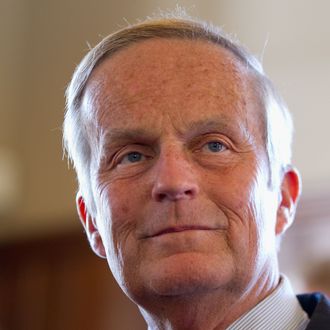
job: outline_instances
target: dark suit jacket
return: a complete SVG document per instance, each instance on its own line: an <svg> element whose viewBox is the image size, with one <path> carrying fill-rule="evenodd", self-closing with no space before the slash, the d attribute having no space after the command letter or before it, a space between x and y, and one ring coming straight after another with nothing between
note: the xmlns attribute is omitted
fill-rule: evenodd
<svg viewBox="0 0 330 330"><path fill-rule="evenodd" d="M320 293L314 293L310 294L303 294L297 296L300 304L305 311L309 315L310 321L306 329L307 330L330 330L330 300L324 295Z"/></svg>

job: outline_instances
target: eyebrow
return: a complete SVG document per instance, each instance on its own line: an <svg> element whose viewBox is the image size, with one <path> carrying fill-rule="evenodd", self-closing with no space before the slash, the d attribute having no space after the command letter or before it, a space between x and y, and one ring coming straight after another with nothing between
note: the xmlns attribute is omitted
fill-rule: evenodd
<svg viewBox="0 0 330 330"><path fill-rule="evenodd" d="M148 141L154 141L156 138L155 134L154 134L148 130L143 128L128 128L130 129L124 128L123 129L117 128L113 128L108 130L107 130L101 134L102 138L101 139L107 144L126 143L132 141L136 141L134 142L140 143Z"/></svg>
<svg viewBox="0 0 330 330"><path fill-rule="evenodd" d="M211 119L194 121L195 122L189 122L186 127L186 131L188 132L188 135L191 135L207 133L212 130L216 131L220 131L224 133L225 134L233 133L234 130L235 132L235 128L231 121L222 116L220 118L216 117Z"/></svg>
<svg viewBox="0 0 330 330"><path fill-rule="evenodd" d="M240 132L244 127L243 133L243 137L248 135L247 129L241 121L238 125L224 116L217 117L208 119L203 119L186 123L183 130L179 129L174 126L179 136L183 138L192 138L197 135L201 135L213 132L219 132L223 134L228 135L233 138L234 136L239 137L234 132ZM159 139L159 134L152 131L152 128L112 128L105 131L101 134L104 145L108 145L125 144L131 142L144 144L145 143L151 143Z"/></svg>

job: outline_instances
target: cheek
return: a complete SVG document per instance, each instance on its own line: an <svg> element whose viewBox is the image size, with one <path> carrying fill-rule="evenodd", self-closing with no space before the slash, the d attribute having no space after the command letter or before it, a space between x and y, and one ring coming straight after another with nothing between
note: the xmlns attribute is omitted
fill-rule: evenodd
<svg viewBox="0 0 330 330"><path fill-rule="evenodd" d="M133 254L134 247L133 247L136 237L136 228L141 221L143 209L142 208L144 195L143 190L141 185L135 185L129 184L123 180L119 180L110 183L103 188L100 195L100 201L98 207L100 211L101 225L104 227L103 234L109 248L109 252L120 255L124 258L132 252Z"/></svg>
<svg viewBox="0 0 330 330"><path fill-rule="evenodd" d="M265 236L269 236L268 213L267 199L270 197L264 178L265 176L254 168L244 169L237 169L225 175L215 175L212 177L208 176L208 183L205 190L210 199L220 208L226 213L229 220L229 241L233 249L238 253L247 253L256 255L260 249Z"/></svg>
<svg viewBox="0 0 330 330"><path fill-rule="evenodd" d="M244 190L241 188L241 196L237 197L237 205L236 205L243 228L247 231L248 242L246 243L254 257L256 262L260 265L270 256L274 255L276 251L275 229L277 209L277 200L275 192L268 187L267 183L263 180L264 176L259 175L257 179Z"/></svg>
<svg viewBox="0 0 330 330"><path fill-rule="evenodd" d="M211 200L220 207L226 208L237 214L244 213L250 206L252 199L253 201L254 184L255 186L254 180L248 179L244 175L240 174L230 173L220 173L222 174L215 173L215 174L207 176L208 180L204 180L204 190Z"/></svg>
<svg viewBox="0 0 330 330"><path fill-rule="evenodd" d="M126 218L129 212L132 203L130 191L129 189L123 189L124 185L119 184L115 181L108 177L108 175L101 175L96 181L92 187L95 187L94 192L94 198L96 202L97 206L98 212L99 217L104 218L111 219L111 223L118 221L120 222L122 218Z"/></svg>
<svg viewBox="0 0 330 330"><path fill-rule="evenodd" d="M97 201L98 216L97 221L98 226L106 252L108 263L112 273L119 285L125 290L126 285L125 280L126 276L124 274L128 268L133 273L134 266L131 261L135 260L130 256L136 254L136 248L134 244L134 235L136 224L136 205L132 199L131 195L128 191L121 189L120 185L114 184L109 184L99 191L99 197Z"/></svg>
<svg viewBox="0 0 330 330"><path fill-rule="evenodd" d="M113 225L115 226L119 225L123 223L135 223L142 206L144 197L143 191L141 185L134 185L130 183L121 182L121 181L119 182L115 182L108 186L106 197L108 200L108 204L111 211Z"/></svg>

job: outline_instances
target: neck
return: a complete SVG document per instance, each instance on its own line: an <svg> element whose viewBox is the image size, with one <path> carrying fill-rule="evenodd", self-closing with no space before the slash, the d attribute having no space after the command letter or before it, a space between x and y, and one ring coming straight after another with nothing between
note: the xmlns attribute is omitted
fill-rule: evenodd
<svg viewBox="0 0 330 330"><path fill-rule="evenodd" d="M250 310L274 291L279 281L279 276L277 274L273 276L261 276L255 283L251 283L250 287L243 291L238 289L234 285L230 288L225 289L216 289L211 292L200 292L196 294L192 294L179 296L161 296L154 300L152 305L150 305L146 308L140 308L141 312L147 323L149 330L212 330L223 330L244 314Z"/></svg>

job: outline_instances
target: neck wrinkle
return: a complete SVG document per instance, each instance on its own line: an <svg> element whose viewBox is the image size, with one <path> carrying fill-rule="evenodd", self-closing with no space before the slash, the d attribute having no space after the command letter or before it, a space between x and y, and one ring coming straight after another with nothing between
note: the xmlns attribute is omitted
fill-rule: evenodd
<svg viewBox="0 0 330 330"><path fill-rule="evenodd" d="M150 312L143 308L139 307L142 314L148 325L148 330L224 330L273 292L279 284L279 273L277 271L261 275L256 282L251 284L250 289L247 289L245 293L237 292L234 287L224 292L218 289L211 293L192 295L188 297L163 297L159 299L163 301L160 306ZM159 309L162 312L158 313Z"/></svg>

